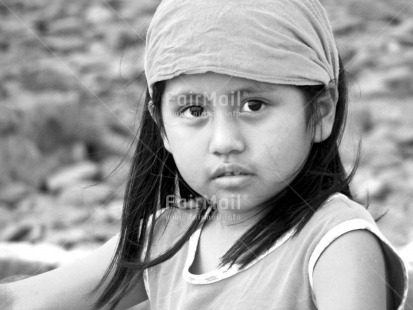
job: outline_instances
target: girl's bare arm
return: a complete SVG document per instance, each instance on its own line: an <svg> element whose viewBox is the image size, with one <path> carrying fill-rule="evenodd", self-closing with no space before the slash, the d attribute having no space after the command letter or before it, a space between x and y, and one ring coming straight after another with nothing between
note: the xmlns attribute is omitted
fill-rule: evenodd
<svg viewBox="0 0 413 310"><path fill-rule="evenodd" d="M375 236L367 231L357 230L345 234L333 242L324 252L320 257L314 269L313 282L314 280L314 290L317 302L318 309L323 310L385 310L392 309L391 304L392 302L390 293L390 289L387 284L385 260L379 243Z"/></svg>
<svg viewBox="0 0 413 310"><path fill-rule="evenodd" d="M19 281L0 285L0 309L21 310L46 310L51 309L55 310L76 309L82 310L91 309L99 294L95 294L89 299L88 294L97 284L105 272L115 251L118 239L117 235L101 247L85 257L76 261L49 272ZM116 309L126 309L147 299L147 295L144 287L142 276L130 294L123 299ZM108 306L102 309L109 309Z"/></svg>

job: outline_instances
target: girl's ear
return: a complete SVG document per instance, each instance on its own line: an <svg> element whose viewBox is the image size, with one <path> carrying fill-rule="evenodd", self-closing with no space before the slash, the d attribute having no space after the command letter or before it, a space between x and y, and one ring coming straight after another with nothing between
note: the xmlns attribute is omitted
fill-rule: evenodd
<svg viewBox="0 0 413 310"><path fill-rule="evenodd" d="M331 134L334 123L335 117L336 105L337 101L335 97L337 97L330 92L331 91L327 91L317 99L317 104L318 106L317 111L317 115L314 138L314 142L317 143L322 142L328 138Z"/></svg>
<svg viewBox="0 0 413 310"><path fill-rule="evenodd" d="M151 99L148 103L148 109L151 116L154 121L157 125L159 127L160 125L158 119L156 115L157 115L155 111L155 107L152 100ZM164 146L167 151L171 153L171 150L169 142L166 136L161 132L161 134Z"/></svg>
<svg viewBox="0 0 413 310"><path fill-rule="evenodd" d="M149 113L151 116L151 117L158 126L158 122L157 120L155 111L155 107L152 100L149 100L148 105L148 109Z"/></svg>

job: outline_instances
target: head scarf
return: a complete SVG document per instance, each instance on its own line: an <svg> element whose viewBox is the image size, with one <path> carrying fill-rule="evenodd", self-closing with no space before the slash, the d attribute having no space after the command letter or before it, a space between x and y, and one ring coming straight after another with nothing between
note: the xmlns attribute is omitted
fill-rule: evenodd
<svg viewBox="0 0 413 310"><path fill-rule="evenodd" d="M323 84L331 89L335 101L337 97L337 84L339 72L339 56L331 27L324 9L318 0L163 0L156 10L147 32L144 66L149 90L152 97L154 82L167 80L182 74L193 74L204 73L209 71L268 83L294 85L318 85Z"/></svg>

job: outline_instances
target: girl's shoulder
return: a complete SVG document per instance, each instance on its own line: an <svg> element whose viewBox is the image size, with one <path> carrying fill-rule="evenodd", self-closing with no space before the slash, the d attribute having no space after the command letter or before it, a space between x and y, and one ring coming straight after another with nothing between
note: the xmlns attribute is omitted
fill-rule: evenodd
<svg viewBox="0 0 413 310"><path fill-rule="evenodd" d="M366 207L340 193L336 193L329 198L314 214L313 221L324 225L328 224L332 225L349 220L363 220L368 222L374 224L375 222L373 217Z"/></svg>
<svg viewBox="0 0 413 310"><path fill-rule="evenodd" d="M317 244L323 239L327 238L331 235L340 235L352 230L359 229L367 229L371 231L375 234L381 235L373 217L367 209L367 208L340 193L337 193L328 198L319 209L315 211L312 217L304 227L298 236L299 242L315 246Z"/></svg>
<svg viewBox="0 0 413 310"><path fill-rule="evenodd" d="M407 268L399 253L381 232L376 224L374 219L370 213L365 207L358 203L341 194L335 194L326 201L320 209L316 211L311 219L303 230L304 234L300 233L302 242L307 244L309 249L308 266L308 273L311 289L313 292L313 274L315 266L317 262L329 246L333 244L341 237L355 231L363 231L373 235L380 245L384 256L389 274L389 284L395 293L395 301L398 306L404 304L406 298L408 285ZM350 239L355 241L355 238Z"/></svg>

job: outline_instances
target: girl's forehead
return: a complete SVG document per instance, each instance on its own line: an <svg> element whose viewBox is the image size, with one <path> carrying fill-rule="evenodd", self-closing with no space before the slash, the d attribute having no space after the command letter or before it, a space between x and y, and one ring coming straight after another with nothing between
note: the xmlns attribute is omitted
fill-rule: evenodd
<svg viewBox="0 0 413 310"><path fill-rule="evenodd" d="M183 74L166 81L166 85L165 92L180 92L184 91L191 92L189 91L198 92L218 91L232 93L238 92L244 90L249 90L252 92L271 92L286 88L294 87L289 85L274 84L243 78L210 72L199 74Z"/></svg>

